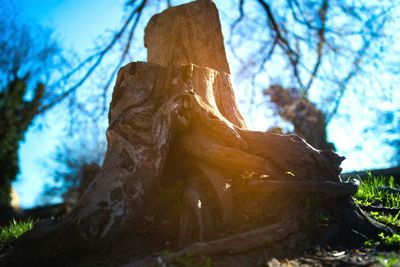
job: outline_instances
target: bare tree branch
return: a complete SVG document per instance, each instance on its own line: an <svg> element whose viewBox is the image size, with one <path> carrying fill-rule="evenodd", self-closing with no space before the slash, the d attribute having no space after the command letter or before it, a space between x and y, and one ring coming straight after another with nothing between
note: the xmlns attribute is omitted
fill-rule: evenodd
<svg viewBox="0 0 400 267"><path fill-rule="evenodd" d="M112 39L104 48L89 56L76 67L63 77L62 77L60 81L64 81L79 71L90 62L95 61L88 69L80 80L66 90L52 101L41 107L38 113L42 113L50 108L59 103L85 83L87 80L93 73L103 60L105 56L115 45L122 37L129 25L136 16L137 18L132 26L131 33L136 27L142 12L148 0L143 0L131 13L121 28L114 36ZM136 2L133 0L127 3L130 5ZM133 40L131 35L128 41L129 43ZM125 58L126 54L121 57Z"/></svg>
<svg viewBox="0 0 400 267"><path fill-rule="evenodd" d="M323 49L325 42L325 31L326 21L328 6L328 0L324 0L320 8L319 13L321 25L319 29L318 30L317 37L318 35L317 52L316 50L317 56L316 62L315 64L309 80L307 84L304 89L306 94L307 93L311 86L316 76L320 66L323 54Z"/></svg>
<svg viewBox="0 0 400 267"><path fill-rule="evenodd" d="M269 5L263 0L258 0L258 3L260 3L264 10L267 16L270 26L271 26L278 44L281 48L286 54L288 58L292 68L294 77L295 77L301 89L305 88L304 87L302 80L301 80L298 68L299 58L299 54L293 49L288 40L284 37L278 24L276 21L274 16Z"/></svg>
<svg viewBox="0 0 400 267"><path fill-rule="evenodd" d="M330 113L326 115L326 124L328 125L333 117L337 112L342 100L347 87L351 79L355 76L356 76L360 68L360 64L367 50L371 43L371 42L368 41L364 43L363 48L359 50L357 55L354 60L352 65L352 69L346 76L343 80L336 81L339 86L338 93L338 97L334 103L334 107Z"/></svg>

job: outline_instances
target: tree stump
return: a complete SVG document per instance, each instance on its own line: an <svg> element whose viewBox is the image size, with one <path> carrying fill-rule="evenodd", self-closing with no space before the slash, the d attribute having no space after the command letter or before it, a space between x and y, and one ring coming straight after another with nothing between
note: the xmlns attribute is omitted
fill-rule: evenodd
<svg viewBox="0 0 400 267"><path fill-rule="evenodd" d="M81 197L74 211L60 220L40 222L19 241L9 260L16 265L29 258L30 266L48 261L54 262L62 254L75 255L117 246L124 240L131 242L144 236L147 242L125 247L123 252L133 258L142 258L143 254L164 249L166 241L172 249L183 248L176 253L163 258L167 263L174 256L189 252L193 254L241 253L279 241L298 246L315 242L348 243L359 242L387 229L365 216L350 197L358 188L340 181L340 164L344 158L328 150L317 150L295 135L282 135L248 130L235 99L225 53L217 9L211 1L203 0L171 8L153 17L145 29L145 44L148 50L148 63L140 62L131 63L121 68L118 74L110 107L107 135L108 147L103 166ZM133 262L131 266L156 265L155 258L148 258L143 261ZM26 252L36 246L34 254Z"/></svg>

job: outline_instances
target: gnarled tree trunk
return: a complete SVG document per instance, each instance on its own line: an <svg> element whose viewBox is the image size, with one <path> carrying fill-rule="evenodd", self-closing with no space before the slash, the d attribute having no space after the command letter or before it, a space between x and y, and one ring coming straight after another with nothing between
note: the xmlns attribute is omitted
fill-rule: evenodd
<svg viewBox="0 0 400 267"><path fill-rule="evenodd" d="M284 239L298 244L323 238L329 241L337 241L338 233L345 233L349 239L374 235L384 228L364 216L350 197L357 190L354 185L341 183L339 176L342 158L331 151L316 150L299 137L260 132L248 130L236 103L225 53L217 9L211 1L203 0L172 8L153 17L146 28L145 44L148 49L148 62L129 63L119 71L110 108L107 135L108 147L104 163L99 173L89 185L72 213L56 222L42 222L24 236L14 251L14 259L26 252L27 245L40 245L35 254L39 262L49 258L48 251L53 249L74 255L82 251L89 251L114 246L120 240L145 236L148 241L147 248L151 251L164 249L166 240L174 248L197 242L174 255L190 252L194 254L240 253ZM322 214L330 218L329 225L324 228L315 227ZM133 257L139 252L127 245L124 251ZM132 263L132 265L155 264L153 259Z"/></svg>
<svg viewBox="0 0 400 267"><path fill-rule="evenodd" d="M276 112L285 120L292 124L294 128L294 132L305 140L314 147L320 149L330 149L334 150L334 145L327 141L327 124L325 114L320 110L309 99L305 97L298 91L292 88L286 88L286 89L279 85L272 85L263 92L265 95L270 97L270 101L274 104Z"/></svg>

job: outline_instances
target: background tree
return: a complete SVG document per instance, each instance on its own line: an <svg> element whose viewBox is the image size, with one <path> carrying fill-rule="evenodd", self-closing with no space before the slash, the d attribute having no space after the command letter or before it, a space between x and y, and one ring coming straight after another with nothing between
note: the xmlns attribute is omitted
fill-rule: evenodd
<svg viewBox="0 0 400 267"><path fill-rule="evenodd" d="M16 10L4 8L0 13L0 129L0 210L9 207L10 203L11 182L15 180L19 170L18 163L18 152L19 144L34 119L52 106L45 103L56 94L55 87L49 86L51 79L63 65L60 48L51 36L51 32L29 23L20 23L15 20L18 14Z"/></svg>
<svg viewBox="0 0 400 267"><path fill-rule="evenodd" d="M102 164L106 148L105 142L98 136L101 136L99 132L94 132L92 128L91 134L87 133L82 136L65 136L62 143L57 146L54 157L50 162L46 164L49 171L49 176L52 181L46 184L42 195L39 200L42 204L51 203L60 198L64 201L76 201L99 169Z"/></svg>
<svg viewBox="0 0 400 267"><path fill-rule="evenodd" d="M295 89L286 89L278 85L273 85L263 92L264 94L269 96L272 103L276 105L276 112L286 121L292 124L294 128L294 132L305 140L314 147L320 149L328 149L335 150L333 144L327 141L326 118L324 114L308 99L302 95ZM278 130L282 132L282 129Z"/></svg>
<svg viewBox="0 0 400 267"><path fill-rule="evenodd" d="M296 106L300 97L312 104L307 106L319 109L324 117L319 126L310 128L308 136L318 135L323 136L332 120L338 115L352 117L351 110L343 108L345 94L354 96L353 102L367 102L375 110L372 103L378 101L379 92L390 90L380 73L388 74L391 70L382 63L390 63L384 55L393 53L395 48L392 44L392 29L398 7L395 3L388 1L362 3L358 2L325 0L317 1L299 1L291 0L279 2L261 1L239 1L239 18L234 21L231 42L231 50L252 44L257 48L235 54L242 66L240 73L242 81L252 84L247 90L253 91L253 103L257 104L262 102L260 91L273 102L272 109L277 109L277 114L284 115L290 113L286 108ZM277 82L289 90L286 101L273 100L272 90L261 90ZM310 125L305 119L301 127L298 121L289 121L298 135L305 137L304 131L297 131ZM235 37L235 32L245 35L245 38ZM316 140L306 138L311 144ZM258 6L262 11L254 11ZM288 116L282 117L288 122ZM320 149L327 146L315 146ZM255 109L257 113L261 109ZM273 80L278 78L278 82Z"/></svg>

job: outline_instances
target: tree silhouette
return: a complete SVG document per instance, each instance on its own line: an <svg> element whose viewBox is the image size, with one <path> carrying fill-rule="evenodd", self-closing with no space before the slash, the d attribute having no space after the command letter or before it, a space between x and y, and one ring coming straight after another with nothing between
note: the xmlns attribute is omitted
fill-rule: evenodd
<svg viewBox="0 0 400 267"><path fill-rule="evenodd" d="M15 180L19 170L18 157L19 142L24 139L24 135L35 118L49 108L45 103L53 97L52 87L48 86L52 71L56 72L63 65L59 47L52 39L50 31L16 21L15 17L18 13L14 10L3 10L0 15L0 130L0 209L9 208L10 202L11 182Z"/></svg>

